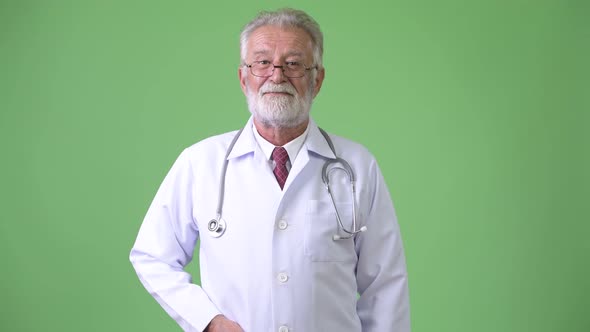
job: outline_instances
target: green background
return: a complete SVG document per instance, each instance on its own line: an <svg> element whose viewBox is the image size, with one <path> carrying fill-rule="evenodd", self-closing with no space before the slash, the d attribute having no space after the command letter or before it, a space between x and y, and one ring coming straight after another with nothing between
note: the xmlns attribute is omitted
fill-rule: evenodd
<svg viewBox="0 0 590 332"><path fill-rule="evenodd" d="M590 331L590 220L588 211L590 120L590 1L572 1L324 1L16 1L0 0L0 143L1 153L0 226L0 331L179 331L178 327L143 289L127 258L145 212L166 172L183 148L205 137L242 127L249 115L237 78L239 29L259 10L289 6L305 9L320 22L325 36L326 79L311 114L328 131L362 142L377 156L395 202L407 252L414 331ZM194 262L188 269L197 276L198 268Z"/></svg>

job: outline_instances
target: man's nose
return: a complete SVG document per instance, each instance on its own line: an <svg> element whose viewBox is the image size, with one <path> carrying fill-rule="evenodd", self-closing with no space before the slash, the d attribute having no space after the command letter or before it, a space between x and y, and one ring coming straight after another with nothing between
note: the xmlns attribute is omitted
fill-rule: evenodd
<svg viewBox="0 0 590 332"><path fill-rule="evenodd" d="M274 69L270 78L273 82L278 84L283 82L286 81L286 76L284 75L283 66L281 66L273 65Z"/></svg>

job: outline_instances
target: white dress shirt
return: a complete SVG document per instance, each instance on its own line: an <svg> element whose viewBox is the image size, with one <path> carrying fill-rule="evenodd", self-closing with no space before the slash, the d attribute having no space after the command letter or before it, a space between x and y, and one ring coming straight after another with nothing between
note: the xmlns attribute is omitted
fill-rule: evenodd
<svg viewBox="0 0 590 332"><path fill-rule="evenodd" d="M246 332L276 331L281 332L341 331L346 332L410 332L409 301L406 266L399 228L390 196L374 157L361 145L330 134L337 155L349 162L356 175L357 224L368 229L348 240L332 240L334 234L344 235L337 225L334 207L322 181L322 168L327 159L336 158L314 122L310 121L306 136L295 157L285 187L281 190L272 172L272 165L256 140L251 118L228 157L222 215L227 224L226 232L219 238L212 237L207 229L208 222L215 217L220 188L219 183L227 149L236 132L228 133L206 139L188 148L180 155L161 185L146 215L131 253L130 258L143 285L185 331L202 331L216 314L222 314L240 324ZM351 227L352 207L348 177L341 170L335 170L330 177L338 211L346 227ZM200 242L199 258L202 286L191 283L191 277L183 268L191 261L194 248Z"/></svg>
<svg viewBox="0 0 590 332"><path fill-rule="evenodd" d="M291 161L295 160L304 142L310 127L307 126L306 130L300 135L283 146L288 153L289 159L286 164L286 168L290 171L292 165ZM274 145L261 136L253 124L252 126L252 130L257 143L268 160L271 160L272 153L276 145ZM273 170L274 168L274 160L273 162Z"/></svg>

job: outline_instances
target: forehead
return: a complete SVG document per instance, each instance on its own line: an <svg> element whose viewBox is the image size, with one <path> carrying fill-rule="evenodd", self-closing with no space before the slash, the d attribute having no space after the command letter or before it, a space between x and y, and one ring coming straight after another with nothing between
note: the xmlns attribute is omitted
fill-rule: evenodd
<svg viewBox="0 0 590 332"><path fill-rule="evenodd" d="M312 40L308 33L302 29L294 27L262 26L253 31L247 41L247 55L250 56L257 54L279 55L298 54L311 57L313 45Z"/></svg>

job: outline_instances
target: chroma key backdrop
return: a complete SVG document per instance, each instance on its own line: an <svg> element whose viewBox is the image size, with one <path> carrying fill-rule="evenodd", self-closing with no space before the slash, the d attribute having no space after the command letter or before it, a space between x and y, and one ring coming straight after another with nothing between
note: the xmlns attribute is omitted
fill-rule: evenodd
<svg viewBox="0 0 590 332"><path fill-rule="evenodd" d="M0 0L0 263L0 332L68 331L181 331L139 283L128 257L144 215L161 181L182 149L206 137L241 128L250 116L237 77L239 61L238 35L241 28L260 10L293 7L305 10L319 22L325 35L326 81L311 110L314 120L328 132L358 141L374 153L383 172L396 207L407 256L413 332L590 332L590 178L590 1L572 0L274 1ZM188 268L199 283L198 255Z"/></svg>

